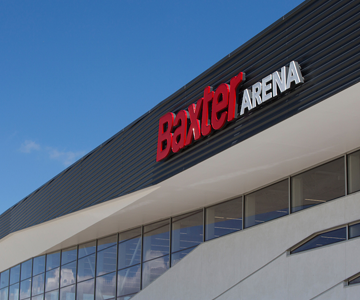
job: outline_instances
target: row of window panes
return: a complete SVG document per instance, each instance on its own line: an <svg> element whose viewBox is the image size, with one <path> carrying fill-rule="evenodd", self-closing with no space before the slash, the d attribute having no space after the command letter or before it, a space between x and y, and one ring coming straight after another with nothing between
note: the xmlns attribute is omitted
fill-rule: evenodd
<svg viewBox="0 0 360 300"><path fill-rule="evenodd" d="M102 286L101 282L115 282L115 275L109 273L115 272L118 264L118 296L122 296L121 291L131 294L139 290L141 282L143 288L176 263L203 241L212 239L289 214L289 199L291 193L291 212L295 212L345 195L345 159L342 157L302 173L291 177L282 181L243 196L211 206L205 209L205 217L202 210L171 218L171 244L170 240L170 219L161 221L115 235L84 244L29 260L0 274L0 300L8 300L1 296L2 289L20 282L20 300L30 297L31 275L33 280L33 295L44 292L40 287L43 286L45 292L65 286L86 281L83 285L92 285L96 274L96 286ZM360 190L360 150L347 156L347 189L349 193Z"/></svg>

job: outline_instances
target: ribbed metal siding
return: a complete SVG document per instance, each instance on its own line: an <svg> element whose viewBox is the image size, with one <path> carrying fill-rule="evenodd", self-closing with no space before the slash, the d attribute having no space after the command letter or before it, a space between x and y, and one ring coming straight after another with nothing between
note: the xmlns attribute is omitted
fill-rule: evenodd
<svg viewBox="0 0 360 300"><path fill-rule="evenodd" d="M347 1L307 1L226 57L158 105L154 109L137 120L59 175L0 216L0 239L10 233L114 198L158 183L278 123L344 89L360 81L360 1ZM305 80L304 84L264 107L259 107L249 115L227 125L227 127L194 144L183 152L171 157L164 162L156 163L156 155L158 120L161 116L170 111L176 112L194 102L201 97L205 86L212 85L215 89L221 82L227 82L240 71L246 72L247 81L243 87L247 88L267 75L293 60L300 62Z"/></svg>

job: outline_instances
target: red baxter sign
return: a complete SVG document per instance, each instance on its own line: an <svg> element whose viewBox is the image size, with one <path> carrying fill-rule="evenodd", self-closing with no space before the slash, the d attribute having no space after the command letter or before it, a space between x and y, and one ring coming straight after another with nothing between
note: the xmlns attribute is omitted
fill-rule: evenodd
<svg viewBox="0 0 360 300"><path fill-rule="evenodd" d="M215 92L209 86L204 89L204 96L197 101L196 104L192 104L188 107L188 111L184 110L179 111L176 115L170 112L160 118L159 123L157 158L156 160L159 161L169 156L171 152L176 153L186 146L190 145L194 140L198 140L203 136L209 135L212 129L217 130L221 129L226 123L235 119L237 109L236 92L238 87L245 79L245 74L241 71L238 75L233 77L230 81L230 85L223 83L219 85ZM209 108L211 104L211 116L209 116ZM188 121L190 123L188 129Z"/></svg>

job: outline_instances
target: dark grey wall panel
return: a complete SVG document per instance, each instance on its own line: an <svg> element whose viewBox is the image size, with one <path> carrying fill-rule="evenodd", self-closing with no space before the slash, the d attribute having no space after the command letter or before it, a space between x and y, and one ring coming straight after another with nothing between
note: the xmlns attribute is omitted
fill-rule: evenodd
<svg viewBox="0 0 360 300"><path fill-rule="evenodd" d="M0 239L10 233L135 191L158 183L274 125L360 81L360 3L354 0L306 1L298 7L206 71L100 146L14 206L0 216ZM256 108L249 114L227 125L223 130L215 132L195 143L190 147L160 163L156 163L156 154L158 121L161 116L170 111L176 112L187 107L202 96L204 87L211 85L215 88L221 83L227 82L241 71L245 72L247 79L243 86L246 88L293 60L299 61L306 82L265 106Z"/></svg>

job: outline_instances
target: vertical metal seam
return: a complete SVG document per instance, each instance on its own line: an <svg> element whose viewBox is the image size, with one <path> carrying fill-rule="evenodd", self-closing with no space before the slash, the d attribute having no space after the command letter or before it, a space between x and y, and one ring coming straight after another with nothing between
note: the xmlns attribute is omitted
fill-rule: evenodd
<svg viewBox="0 0 360 300"><path fill-rule="evenodd" d="M203 209L203 242L207 241L205 239L205 234L206 232L205 233L206 223L206 215L205 217L206 212L206 208L204 206Z"/></svg>
<svg viewBox="0 0 360 300"><path fill-rule="evenodd" d="M143 255L144 249L143 251L144 245L144 226L141 226L141 249L140 266L140 291L142 290L143 286L143 279L142 281L143 275Z"/></svg>
<svg viewBox="0 0 360 300"><path fill-rule="evenodd" d="M241 205L242 207L242 230L246 229L245 228L245 195L243 195L245 194L241 195L242 201Z"/></svg>
<svg viewBox="0 0 360 300"><path fill-rule="evenodd" d="M288 215L292 213L292 208L291 204L292 206L291 199L292 201L291 193L292 189L291 188L291 176L288 176Z"/></svg>
<svg viewBox="0 0 360 300"><path fill-rule="evenodd" d="M348 166L347 155L345 152L344 157L344 169L345 175L344 173L345 177L345 196L349 195L348 194Z"/></svg>
<svg viewBox="0 0 360 300"><path fill-rule="evenodd" d="M97 266L98 250L98 239L96 239L95 248L96 252L95 250L95 260L94 277L94 299L96 300L96 290L97 274Z"/></svg>

